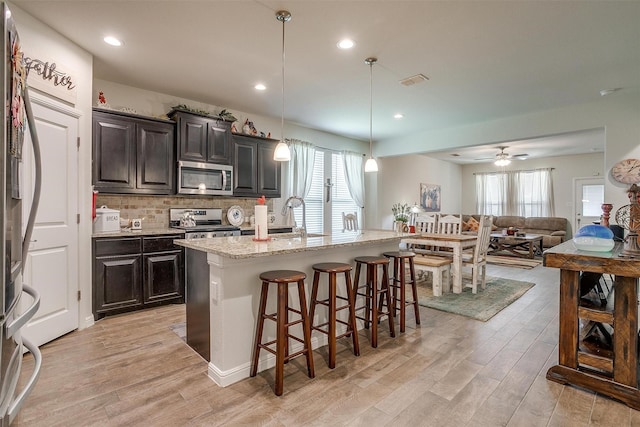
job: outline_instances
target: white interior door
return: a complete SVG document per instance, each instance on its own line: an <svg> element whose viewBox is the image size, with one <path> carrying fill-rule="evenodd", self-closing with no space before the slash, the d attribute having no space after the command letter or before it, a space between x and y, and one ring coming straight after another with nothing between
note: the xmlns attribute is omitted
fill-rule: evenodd
<svg viewBox="0 0 640 427"><path fill-rule="evenodd" d="M600 220L602 213L601 205L604 203L604 178L601 177L597 178L579 178L575 179L574 197L575 201L574 234L580 227Z"/></svg>
<svg viewBox="0 0 640 427"><path fill-rule="evenodd" d="M42 161L42 185L40 202L25 267L24 283L36 289L41 295L40 309L23 330L23 335L38 346L78 328L79 311L78 304L78 226L77 222L78 202L78 152L77 143L79 123L79 115L76 111L43 97L31 97L40 145ZM32 201L35 175L30 135L25 135L24 157L23 215L25 227Z"/></svg>

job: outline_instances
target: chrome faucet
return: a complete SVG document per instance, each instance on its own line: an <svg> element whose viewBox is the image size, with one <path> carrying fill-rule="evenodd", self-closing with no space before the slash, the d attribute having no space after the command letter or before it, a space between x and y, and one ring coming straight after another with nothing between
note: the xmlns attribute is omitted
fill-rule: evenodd
<svg viewBox="0 0 640 427"><path fill-rule="evenodd" d="M302 238L307 236L306 223L306 206L303 198L296 196L290 196L285 202L282 211L282 216L286 215L288 209L292 209L299 206L301 204L303 209L302 216L302 226L294 228L294 232L299 232ZM294 203L297 201L299 203Z"/></svg>

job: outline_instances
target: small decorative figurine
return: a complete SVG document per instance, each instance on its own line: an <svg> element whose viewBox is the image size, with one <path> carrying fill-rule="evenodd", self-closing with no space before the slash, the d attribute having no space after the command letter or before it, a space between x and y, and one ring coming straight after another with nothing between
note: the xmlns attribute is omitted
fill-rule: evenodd
<svg viewBox="0 0 640 427"><path fill-rule="evenodd" d="M248 118L247 118L244 123L243 127L242 128L242 132L245 134L254 136L258 135L258 132L253 123L253 122L248 120Z"/></svg>
<svg viewBox="0 0 640 427"><path fill-rule="evenodd" d="M235 123L234 122L231 126L231 132L234 133L238 133L238 131Z"/></svg>
<svg viewBox="0 0 640 427"><path fill-rule="evenodd" d="M108 104L104 95L103 91L101 91L99 92L98 101L98 106L102 108L109 109L111 108L109 104Z"/></svg>

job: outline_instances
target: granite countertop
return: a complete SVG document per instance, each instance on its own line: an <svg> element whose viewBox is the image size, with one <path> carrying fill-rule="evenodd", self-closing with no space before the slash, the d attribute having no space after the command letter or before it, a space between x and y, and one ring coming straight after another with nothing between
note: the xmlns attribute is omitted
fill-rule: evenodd
<svg viewBox="0 0 640 427"><path fill-rule="evenodd" d="M307 238L302 238L297 234L292 233L273 235L269 241L263 242L254 241L252 236L233 236L204 239L174 240L176 244L184 247L235 259L250 258L263 256L278 255L326 249L334 247L355 246L387 241L399 241L405 237L412 236L409 234L383 230L364 230L326 235L310 234Z"/></svg>
<svg viewBox="0 0 640 427"><path fill-rule="evenodd" d="M268 229L284 229L288 228L291 229L294 227L291 225L286 225L268 224ZM245 225L241 225L243 226L240 226L241 231L251 230L255 230L255 226Z"/></svg>
<svg viewBox="0 0 640 427"><path fill-rule="evenodd" d="M93 233L91 238L114 237L125 237L144 236L148 236L170 234L184 234L184 230L172 228L144 228L139 230L122 229L118 231L103 233Z"/></svg>

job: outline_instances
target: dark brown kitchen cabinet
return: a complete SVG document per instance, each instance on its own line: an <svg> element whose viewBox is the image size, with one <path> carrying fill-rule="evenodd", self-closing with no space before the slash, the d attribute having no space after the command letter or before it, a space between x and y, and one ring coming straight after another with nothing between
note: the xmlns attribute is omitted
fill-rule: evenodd
<svg viewBox="0 0 640 427"><path fill-rule="evenodd" d="M273 160L273 156L277 142L271 139L241 135L233 135L234 179L234 196L258 197L262 195L271 198L281 197L281 163Z"/></svg>
<svg viewBox="0 0 640 427"><path fill-rule="evenodd" d="M182 237L181 235L163 235L159 236L148 236L101 238L93 238L94 265L93 270L93 310L96 320L106 315L131 311L168 303L184 302L184 249L173 244L173 240Z"/></svg>
<svg viewBox="0 0 640 427"><path fill-rule="evenodd" d="M174 245L173 241L177 236L166 236L164 237L143 237L143 244L144 278L143 282L144 296L143 294L145 304L156 302L167 301L182 299L184 292L184 250L180 247Z"/></svg>
<svg viewBox="0 0 640 427"><path fill-rule="evenodd" d="M117 112L94 109L93 114L93 183L96 190L102 193L127 194L135 193L144 194L175 194L175 124L170 121L148 118Z"/></svg>
<svg viewBox="0 0 640 427"><path fill-rule="evenodd" d="M231 123L221 119L189 112L175 110L170 113L170 117L177 122L178 130L178 160L224 164L231 164L232 158L230 144L230 129Z"/></svg>

